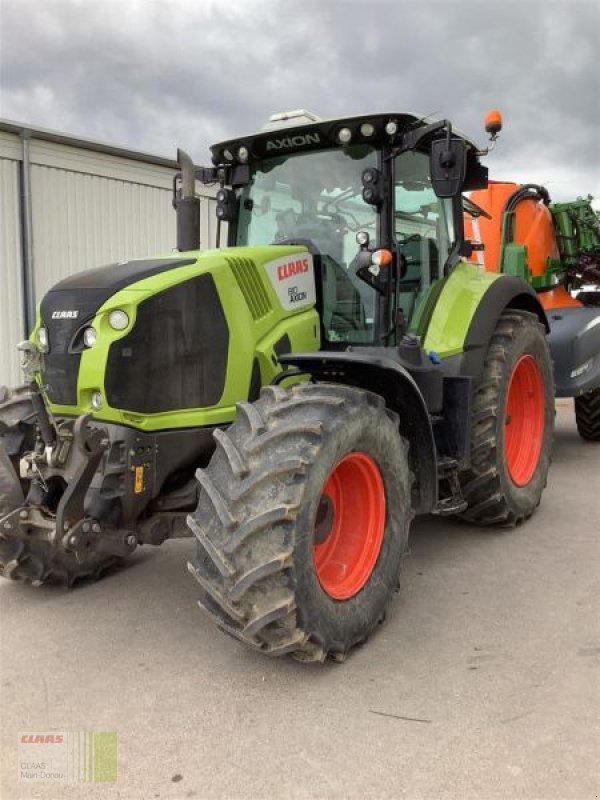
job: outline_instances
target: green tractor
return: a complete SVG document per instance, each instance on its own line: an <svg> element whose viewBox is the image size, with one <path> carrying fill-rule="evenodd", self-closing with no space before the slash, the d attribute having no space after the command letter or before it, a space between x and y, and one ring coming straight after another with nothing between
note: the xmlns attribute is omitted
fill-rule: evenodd
<svg viewBox="0 0 600 800"><path fill-rule="evenodd" d="M476 246L465 237L465 209L475 220L483 210L462 195L488 186L479 148L445 121L431 122L407 113L370 115L325 121L303 111L273 116L264 131L212 146L213 166L200 168L182 153L173 191L178 223L178 253L81 272L58 283L42 299L35 329L22 347L26 385L0 395L0 569L5 577L38 584L95 576L142 544L158 545L170 538L195 535L197 552L189 568L199 583L200 605L222 630L267 655L290 654L300 660L342 659L381 622L397 584L412 518L418 514L456 515L477 525L517 526L535 511L546 483L553 431L554 393L546 314L531 283L515 274L491 273L469 260ZM200 253L197 181L216 185L217 217L228 244ZM493 140L500 126L492 121L487 127Z"/></svg>

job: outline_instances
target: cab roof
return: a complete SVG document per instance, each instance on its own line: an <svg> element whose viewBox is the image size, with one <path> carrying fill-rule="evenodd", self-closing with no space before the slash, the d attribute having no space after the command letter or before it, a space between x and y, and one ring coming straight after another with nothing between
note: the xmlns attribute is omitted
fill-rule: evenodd
<svg viewBox="0 0 600 800"><path fill-rule="evenodd" d="M363 144L399 146L405 133L430 125L438 120L429 116L408 112L366 114L326 120L302 109L273 115L263 130L252 135L233 138L211 146L212 160L215 165L244 162L249 159L259 159L295 152L343 146L347 144ZM479 148L475 142L453 128L453 135L461 138L476 152ZM444 135L438 132L437 137Z"/></svg>

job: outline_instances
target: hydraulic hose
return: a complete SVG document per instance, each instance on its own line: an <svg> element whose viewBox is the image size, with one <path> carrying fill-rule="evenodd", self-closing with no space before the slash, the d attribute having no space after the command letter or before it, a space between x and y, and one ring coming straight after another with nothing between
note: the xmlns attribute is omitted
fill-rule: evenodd
<svg viewBox="0 0 600 800"><path fill-rule="evenodd" d="M504 213L508 214L512 214L520 202L526 199L534 199L543 202L547 207L551 201L548 190L544 186L533 184L527 184L519 187L507 200L504 209ZM507 244L511 242L514 234L512 217L508 217L504 232L503 244Z"/></svg>

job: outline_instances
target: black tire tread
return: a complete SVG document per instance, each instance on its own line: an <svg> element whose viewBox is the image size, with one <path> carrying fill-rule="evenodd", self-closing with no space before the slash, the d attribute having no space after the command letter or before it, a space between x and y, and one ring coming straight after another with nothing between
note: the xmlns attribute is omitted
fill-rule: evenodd
<svg viewBox="0 0 600 800"><path fill-rule="evenodd" d="M579 434L584 440L597 442L600 441L600 387L598 387L580 396L575 398L575 413L576 423Z"/></svg>

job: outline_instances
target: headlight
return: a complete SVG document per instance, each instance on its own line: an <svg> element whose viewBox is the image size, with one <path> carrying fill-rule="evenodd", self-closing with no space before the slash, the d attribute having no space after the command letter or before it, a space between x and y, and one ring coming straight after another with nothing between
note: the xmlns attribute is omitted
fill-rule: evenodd
<svg viewBox="0 0 600 800"><path fill-rule="evenodd" d="M248 150L245 146L241 146L238 150L238 158L240 162L245 163L248 161L248 157L249 155Z"/></svg>
<svg viewBox="0 0 600 800"><path fill-rule="evenodd" d="M341 144L346 144L350 142L352 138L352 133L350 129L345 127L338 130L338 139Z"/></svg>
<svg viewBox="0 0 600 800"><path fill-rule="evenodd" d="M123 330L127 328L129 324L129 318L126 312L122 310L118 309L110 312L108 318L109 323L111 327L115 330Z"/></svg>
<svg viewBox="0 0 600 800"><path fill-rule="evenodd" d="M370 123L363 123L360 127L360 132L362 136L366 137L370 137L374 135L375 131L374 126Z"/></svg>
<svg viewBox="0 0 600 800"><path fill-rule="evenodd" d="M379 176L377 170L373 168L368 168L363 171L362 176L361 175L363 184L369 184L376 183Z"/></svg>
<svg viewBox="0 0 600 800"><path fill-rule="evenodd" d="M48 341L49 343L47 330L45 327L41 327L38 329L37 338L39 347L43 352L47 352L48 348Z"/></svg>
<svg viewBox="0 0 600 800"><path fill-rule="evenodd" d="M83 341L86 347L91 348L96 344L97 339L97 335L96 331L93 327L89 327L84 330L83 337Z"/></svg>
<svg viewBox="0 0 600 800"><path fill-rule="evenodd" d="M93 391L91 398L91 405L94 410L98 410L102 407L103 401L102 395L100 391Z"/></svg>

